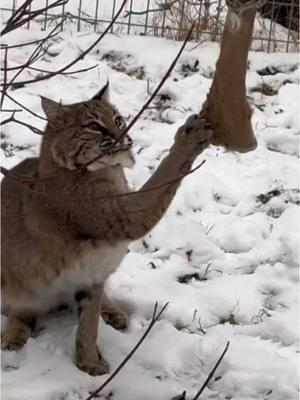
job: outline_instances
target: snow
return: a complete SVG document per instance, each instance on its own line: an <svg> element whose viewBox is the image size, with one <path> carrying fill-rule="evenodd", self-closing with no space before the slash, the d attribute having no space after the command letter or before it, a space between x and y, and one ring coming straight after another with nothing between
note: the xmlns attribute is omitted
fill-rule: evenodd
<svg viewBox="0 0 300 400"><path fill-rule="evenodd" d="M149 322L156 300L161 307L167 301L169 306L135 356L105 390L103 398L117 400L169 400L186 390L189 400L194 396L230 339L230 346L227 354L201 398L219 400L294 400L298 398L298 324L299 320L298 289L299 233L299 83L297 54L250 52L247 85L248 96L253 108L253 122L258 140L258 150L243 155L226 151L222 148L210 147L198 158L197 163L205 159L206 163L193 174L185 178L170 208L160 223L145 238L130 244L130 251L115 274L109 279L107 290L114 299L121 302L131 315L130 328L125 332L118 332L101 321L98 342L113 370L141 337ZM67 103L82 101L97 92L109 76L112 100L128 121L134 116L163 75L178 50L180 43L157 38L108 35L75 69L98 65L95 69L75 75L60 76L11 91L12 96L43 117L39 94ZM73 316L64 312L42 318L34 337L19 352L2 352L2 397L11 400L83 400L107 378L92 377L78 370L74 364L74 340L77 322ZM132 130L136 166L125 172L133 188L138 189L151 174L171 145L176 130L190 114L200 109L212 81L212 74L218 54L218 44L207 42L196 47L190 42L172 74L150 108ZM25 158L38 154L40 138L20 124L4 125L1 164L9 168ZM35 63L37 67L52 70L64 65L95 39L96 35L65 32L56 37L44 58ZM9 51L9 65L21 64L31 52L27 47ZM45 121L24 112L17 115L19 119L43 129ZM252 91L263 83L267 83L275 90L272 96ZM22 30L22 40L27 41L40 36L42 32ZM257 72L268 66L281 69L277 74L262 76ZM32 78L36 72L26 71L20 79ZM7 100L3 108L14 108L13 103ZM18 38L7 35L9 42L16 42ZM3 315L3 330L7 319ZM199 67L193 68L198 59Z"/></svg>

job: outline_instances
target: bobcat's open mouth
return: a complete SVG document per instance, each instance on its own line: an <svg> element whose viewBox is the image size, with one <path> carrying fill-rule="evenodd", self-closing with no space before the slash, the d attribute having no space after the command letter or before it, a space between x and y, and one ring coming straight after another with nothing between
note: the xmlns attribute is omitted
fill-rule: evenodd
<svg viewBox="0 0 300 400"><path fill-rule="evenodd" d="M110 155L114 154L118 152L121 152L129 150L132 146L133 142L131 138L127 135L121 140L116 142L115 142L107 152L107 154L111 154Z"/></svg>

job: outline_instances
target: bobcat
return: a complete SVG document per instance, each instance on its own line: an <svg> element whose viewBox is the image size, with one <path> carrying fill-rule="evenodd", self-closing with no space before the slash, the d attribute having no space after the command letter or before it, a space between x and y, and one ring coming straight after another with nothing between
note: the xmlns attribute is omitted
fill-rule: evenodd
<svg viewBox="0 0 300 400"><path fill-rule="evenodd" d="M99 314L103 314L104 320L118 329L126 328L128 320L127 314L111 301L104 292L104 284L109 275L114 272L126 254L129 242L142 237L163 217L179 186L180 180L175 178L188 172L197 156L209 145L212 131L206 120L198 115L191 116L177 131L174 144L155 172L139 191L130 193L122 168L133 164L133 157L131 151L132 141L128 135L118 144L113 144L126 127L124 120L115 107L109 103L108 93L109 89L107 84L98 94L88 101L70 105L62 105L42 97L42 106L49 121L43 137L39 158L28 158L10 170L11 177L5 177L2 182L2 293L3 305L8 316L8 322L2 337L2 350L18 350L25 344L31 333L36 317L62 304L78 303L79 321L76 336L76 364L82 370L92 375L108 373L109 366L96 346ZM14 175L23 176L24 182L17 181ZM173 181L165 186L161 184L167 181Z"/></svg>

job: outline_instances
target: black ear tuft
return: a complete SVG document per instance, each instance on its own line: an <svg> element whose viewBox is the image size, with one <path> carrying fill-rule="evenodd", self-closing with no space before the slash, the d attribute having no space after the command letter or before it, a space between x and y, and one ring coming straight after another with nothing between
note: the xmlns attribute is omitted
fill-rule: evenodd
<svg viewBox="0 0 300 400"><path fill-rule="evenodd" d="M98 100L103 100L108 101L109 99L109 81L107 81L107 82L103 88L92 98Z"/></svg>

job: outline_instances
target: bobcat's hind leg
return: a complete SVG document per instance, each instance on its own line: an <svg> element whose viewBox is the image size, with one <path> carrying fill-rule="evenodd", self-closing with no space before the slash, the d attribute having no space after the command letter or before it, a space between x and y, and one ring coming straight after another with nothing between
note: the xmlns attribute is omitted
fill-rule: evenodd
<svg viewBox="0 0 300 400"><path fill-rule="evenodd" d="M123 330L127 328L129 324L129 318L127 314L119 305L115 303L107 296L105 292L103 294L103 300L101 306L101 313L102 317L105 322L113 327L118 330Z"/></svg>
<svg viewBox="0 0 300 400"><path fill-rule="evenodd" d="M8 318L7 326L1 336L1 350L15 351L20 350L25 344L31 335L34 328L35 322L35 318L33 315L24 313L25 314L11 314Z"/></svg>
<svg viewBox="0 0 300 400"><path fill-rule="evenodd" d="M79 292L76 296L76 300L79 304L79 323L76 336L76 363L78 368L89 374L94 376L108 373L109 369L109 364L103 357L97 347L97 340L99 317L101 306L103 291L103 285L96 285L94 288L87 292Z"/></svg>

